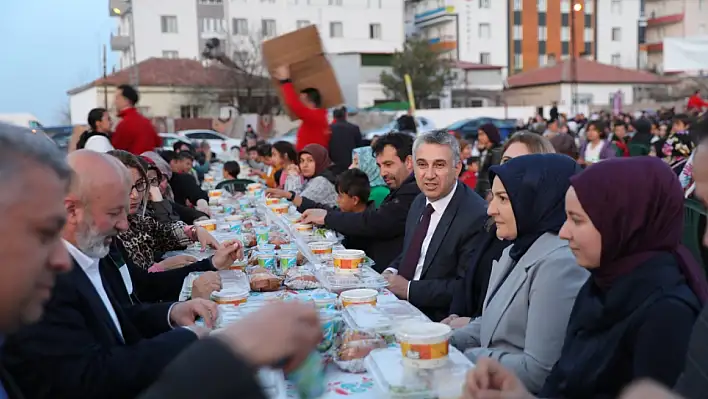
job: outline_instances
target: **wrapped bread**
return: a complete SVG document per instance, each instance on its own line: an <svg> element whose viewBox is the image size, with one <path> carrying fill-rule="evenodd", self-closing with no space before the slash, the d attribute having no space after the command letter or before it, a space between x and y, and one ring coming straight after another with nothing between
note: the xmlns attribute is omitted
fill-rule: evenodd
<svg viewBox="0 0 708 399"><path fill-rule="evenodd" d="M301 267L297 267L287 271L286 277L285 284L288 288L296 290L314 289L322 287L319 281L315 276L313 272L307 269Z"/></svg>
<svg viewBox="0 0 708 399"><path fill-rule="evenodd" d="M249 276L250 283L250 287L252 291L263 292L268 292L277 291L280 289L282 280L277 276L269 272L253 274Z"/></svg>
<svg viewBox="0 0 708 399"><path fill-rule="evenodd" d="M385 348L387 345L384 339L380 336L376 334L363 331L351 330L347 330L343 335L340 345L335 352L333 360L340 369L347 372L356 373L361 373L366 372L364 360L372 350L380 348Z"/></svg>

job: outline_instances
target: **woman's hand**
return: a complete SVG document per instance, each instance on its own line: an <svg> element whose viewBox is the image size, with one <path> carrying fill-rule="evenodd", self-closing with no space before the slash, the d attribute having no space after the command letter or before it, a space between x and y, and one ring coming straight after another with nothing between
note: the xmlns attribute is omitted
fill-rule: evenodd
<svg viewBox="0 0 708 399"><path fill-rule="evenodd" d="M473 369L467 373L465 385L463 389L463 399L535 399L535 397L528 392L521 381L512 372L505 368L498 361L488 358L480 358Z"/></svg>
<svg viewBox="0 0 708 399"><path fill-rule="evenodd" d="M471 320L471 318L467 317L457 317L448 324L451 328L456 329L461 328L469 324Z"/></svg>
<svg viewBox="0 0 708 399"><path fill-rule="evenodd" d="M167 258L157 264L164 270L170 270L180 268L187 265L191 264L197 261L195 257L188 255L178 255Z"/></svg>
<svg viewBox="0 0 708 399"><path fill-rule="evenodd" d="M192 299L199 298L210 300L212 292L222 290L222 282L218 272L210 271L203 274L193 281L191 297Z"/></svg>
<svg viewBox="0 0 708 399"><path fill-rule="evenodd" d="M300 175L300 171L298 165L294 164L290 164L286 169L286 173L291 176L298 176Z"/></svg>
<svg viewBox="0 0 708 399"><path fill-rule="evenodd" d="M164 199L162 195L159 187L154 186L150 186L149 191L149 201L154 202L160 202Z"/></svg>
<svg viewBox="0 0 708 399"><path fill-rule="evenodd" d="M210 247L217 250L221 248L221 244L204 228L198 226L195 228L197 241L201 244L202 252L208 247Z"/></svg>
<svg viewBox="0 0 708 399"><path fill-rule="evenodd" d="M223 247L219 248L212 258L212 263L215 268L221 270L229 269L233 262L238 260L242 260L244 256L243 251L243 244L238 240L230 240L223 243Z"/></svg>
<svg viewBox="0 0 708 399"><path fill-rule="evenodd" d="M284 190L273 188L269 188L265 190L268 197L275 198L284 198L288 200L291 200L291 196L290 192Z"/></svg>

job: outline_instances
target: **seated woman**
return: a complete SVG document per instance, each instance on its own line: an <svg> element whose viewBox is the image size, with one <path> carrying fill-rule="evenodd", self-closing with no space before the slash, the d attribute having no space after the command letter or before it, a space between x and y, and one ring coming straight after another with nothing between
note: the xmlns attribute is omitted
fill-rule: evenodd
<svg viewBox="0 0 708 399"><path fill-rule="evenodd" d="M586 128L586 140L581 146L579 152L579 157L578 162L582 165L589 165L608 159L616 157L616 150L613 144L607 140L607 134L605 130L605 124L601 121L590 121Z"/></svg>
<svg viewBox="0 0 708 399"><path fill-rule="evenodd" d="M210 218L207 214L195 209L178 204L173 201L171 189L168 182L169 178L165 173L171 175L171 171L166 162L157 153L146 152L140 158L146 162L140 164L147 167L147 176L149 184L147 210L148 214L161 222L173 222L182 221L188 224L192 224L198 220L204 220ZM158 162L162 162L162 167L158 167Z"/></svg>
<svg viewBox="0 0 708 399"><path fill-rule="evenodd" d="M277 183L277 188L283 189L288 175L285 171L293 165L296 167L297 157L297 153L293 144L286 141L278 141L272 145L272 161L274 165L278 169L274 176Z"/></svg>
<svg viewBox="0 0 708 399"><path fill-rule="evenodd" d="M484 299L486 295L493 262L498 261L504 249L510 245L512 241L499 239L497 235L497 231L492 217L485 223L483 234L479 234L477 249L474 257L470 260L463 284L458 286L458 290L454 293L449 317L441 321L453 328L459 328L465 326L473 319L481 315ZM525 155L534 154L553 153L554 150L549 140L538 134L526 132L518 132L508 139L504 146L501 164L505 164L508 160Z"/></svg>
<svg viewBox="0 0 708 399"><path fill-rule="evenodd" d="M371 187L369 200L374 202L377 208L390 193L390 190L383 179L380 174L380 170L373 155L372 147L368 146L354 149L352 156L352 164L349 168L357 168L363 171L368 176L370 187Z"/></svg>
<svg viewBox="0 0 708 399"><path fill-rule="evenodd" d="M492 357L516 373L530 391L538 392L559 356L565 335L565 330L576 295L587 279L589 273L578 266L567 243L558 237L558 233L565 220L564 198L571 178L580 169L575 161L566 156L557 154L533 154L512 159L504 164L489 168L493 197L487 213L494 218L498 238L512 241L512 245L505 249L499 261L493 266L482 315L453 333L451 343L474 361L481 357Z"/></svg>
<svg viewBox="0 0 708 399"><path fill-rule="evenodd" d="M129 229L119 234L118 239L124 248L128 259L136 266L147 271L162 271L181 267L193 263L196 259L189 256L177 256L155 263L156 254L182 249L194 242L200 242L204 248L208 246L219 248L219 244L206 229L196 226L189 226L182 222L160 222L150 216L144 214L147 200L146 193L149 185L144 166L140 164L141 159L125 151L115 150L108 153L122 162L130 170L133 181L133 187L130 194L130 213L128 217Z"/></svg>
<svg viewBox="0 0 708 399"><path fill-rule="evenodd" d="M300 212L310 208L315 204L319 204L329 208L337 205L336 177L331 169L332 165L327 149L318 144L309 144L303 148L299 155L299 174L292 164L286 172L288 174L284 190L276 189L270 189L266 191L268 196L276 198L285 198L297 206ZM304 177L304 185L302 182Z"/></svg>

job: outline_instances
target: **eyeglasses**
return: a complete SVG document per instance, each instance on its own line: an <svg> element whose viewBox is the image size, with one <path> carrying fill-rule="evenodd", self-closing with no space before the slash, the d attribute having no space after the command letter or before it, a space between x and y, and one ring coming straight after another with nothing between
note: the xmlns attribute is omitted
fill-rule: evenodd
<svg viewBox="0 0 708 399"><path fill-rule="evenodd" d="M131 191L132 193L132 190L136 190L138 193L142 193L146 191L148 187L147 182L143 179L141 178L132 186Z"/></svg>
<svg viewBox="0 0 708 399"><path fill-rule="evenodd" d="M150 178L149 181L150 186L157 187L159 186L161 180L157 177L152 177L154 178Z"/></svg>

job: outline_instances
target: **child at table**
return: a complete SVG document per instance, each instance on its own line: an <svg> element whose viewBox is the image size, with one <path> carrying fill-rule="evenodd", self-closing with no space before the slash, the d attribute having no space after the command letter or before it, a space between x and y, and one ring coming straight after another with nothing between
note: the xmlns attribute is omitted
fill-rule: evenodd
<svg viewBox="0 0 708 399"><path fill-rule="evenodd" d="M337 205L342 212L352 212L359 213L364 212L369 204L369 198L371 189L368 177L364 172L356 168L350 169L343 172L337 177L336 188L338 194L337 201Z"/></svg>

